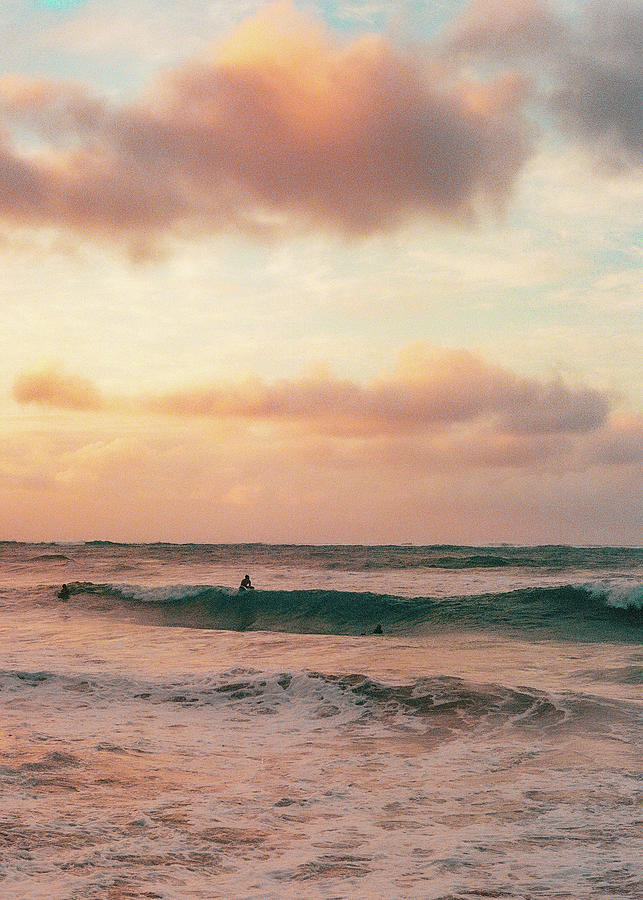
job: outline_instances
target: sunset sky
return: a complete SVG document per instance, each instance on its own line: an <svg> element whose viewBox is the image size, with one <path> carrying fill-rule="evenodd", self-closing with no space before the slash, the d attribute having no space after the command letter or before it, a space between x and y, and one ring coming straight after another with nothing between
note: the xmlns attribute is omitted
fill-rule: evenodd
<svg viewBox="0 0 643 900"><path fill-rule="evenodd" d="M0 539L332 543L641 543L643 429L641 277L643 4L638 0L546 3L542 0L311 0L265 4L254 0L7 0L0 5L0 292Z"/></svg>

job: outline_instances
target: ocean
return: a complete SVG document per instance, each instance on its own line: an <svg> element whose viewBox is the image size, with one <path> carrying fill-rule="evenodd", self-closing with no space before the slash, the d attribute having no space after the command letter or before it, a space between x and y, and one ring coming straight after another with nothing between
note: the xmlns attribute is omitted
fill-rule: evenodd
<svg viewBox="0 0 643 900"><path fill-rule="evenodd" d="M118 898L367 898L445 900L564 898L640 898L643 894L643 691L643 549L597 547L319 546L128 544L90 543L0 544L0 786L0 896L12 900ZM247 572L256 588L240 594L236 588ZM65 583L69 599L56 596Z"/></svg>

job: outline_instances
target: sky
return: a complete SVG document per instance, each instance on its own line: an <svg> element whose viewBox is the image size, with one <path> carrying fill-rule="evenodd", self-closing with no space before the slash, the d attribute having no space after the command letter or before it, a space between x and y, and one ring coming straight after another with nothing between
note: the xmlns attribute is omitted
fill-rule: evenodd
<svg viewBox="0 0 643 900"><path fill-rule="evenodd" d="M643 430L641 278L643 3L558 0L298 0L269 3L250 0L4 0L0 8L0 532L2 540L342 543L510 543L641 544Z"/></svg>

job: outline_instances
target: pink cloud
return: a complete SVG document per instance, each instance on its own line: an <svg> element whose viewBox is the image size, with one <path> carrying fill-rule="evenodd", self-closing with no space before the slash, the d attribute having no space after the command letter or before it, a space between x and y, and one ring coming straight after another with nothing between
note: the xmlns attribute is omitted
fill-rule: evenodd
<svg viewBox="0 0 643 900"><path fill-rule="evenodd" d="M205 415L315 422L339 432L356 433L425 429L484 418L492 418L500 430L516 433L589 432L605 423L610 407L609 399L594 389L568 387L560 380L545 382L520 377L499 366L491 365L465 351L430 352L419 345L405 354L394 372L365 385L339 380L329 376L279 381L269 385L259 380L227 388L207 388L162 396L146 401L154 409L179 415Z"/></svg>
<svg viewBox="0 0 643 900"><path fill-rule="evenodd" d="M8 125L0 149L0 216L31 225L52 224L102 234L145 238L169 231L214 231L231 228L260 233L266 229L328 227L356 236L388 228L420 214L470 221L481 205L502 206L530 150L530 134L521 113L524 90L520 79L502 77L489 83L454 77L436 61L396 50L386 38L370 35L342 44L286 2L270 6L246 22L207 56L162 76L132 106L111 106L76 84L9 74L0 79L0 114ZM35 134L34 152L24 152L10 138L16 125Z"/></svg>
<svg viewBox="0 0 643 900"><path fill-rule="evenodd" d="M336 433L361 435L442 428L461 422L491 420L498 431L514 434L545 434L589 432L605 424L610 408L609 398L594 389L569 387L560 380L545 382L521 377L499 366L489 364L467 351L432 351L418 344L403 355L394 371L364 385L326 375L282 380L269 384L257 378L240 384L209 386L155 396L140 396L125 403L113 398L109 403L110 409L137 409L183 417L193 416L302 423L307 427ZM44 374L22 375L13 389L18 402L36 402L75 408L96 408L101 402L98 392L83 380Z"/></svg>
<svg viewBox="0 0 643 900"><path fill-rule="evenodd" d="M621 414L616 416L609 422L607 427L596 434L586 452L586 457L588 462L599 465L635 466L643 463L643 416Z"/></svg>

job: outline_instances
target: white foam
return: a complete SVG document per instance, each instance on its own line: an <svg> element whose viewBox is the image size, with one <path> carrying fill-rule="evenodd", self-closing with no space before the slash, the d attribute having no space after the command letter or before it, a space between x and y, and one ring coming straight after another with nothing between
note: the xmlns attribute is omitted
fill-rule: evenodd
<svg viewBox="0 0 643 900"><path fill-rule="evenodd" d="M173 600L183 600L198 596L205 591L216 591L232 595L237 592L228 587L221 587L210 585L178 584L172 584L160 586L135 585L123 583L106 584L107 588L118 592L125 598L143 602L165 602Z"/></svg>
<svg viewBox="0 0 643 900"><path fill-rule="evenodd" d="M614 608L627 608L632 607L638 609L643 608L643 584L638 580L620 578L616 579L602 579L581 585L596 597L606 597L607 604Z"/></svg>

